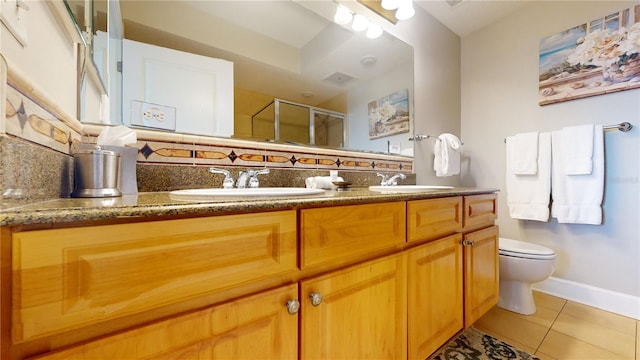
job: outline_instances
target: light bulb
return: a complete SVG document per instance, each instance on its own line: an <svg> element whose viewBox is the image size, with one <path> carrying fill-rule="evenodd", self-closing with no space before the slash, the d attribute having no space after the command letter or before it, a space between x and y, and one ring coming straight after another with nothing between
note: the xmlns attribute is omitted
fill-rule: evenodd
<svg viewBox="0 0 640 360"><path fill-rule="evenodd" d="M352 29L357 32L362 31L368 28L369 22L364 16L357 14L353 17Z"/></svg>
<svg viewBox="0 0 640 360"><path fill-rule="evenodd" d="M413 8L413 4L411 0L403 0L395 14L395 17L399 20L405 20L410 18L413 17L415 13L415 9Z"/></svg>
<svg viewBox="0 0 640 360"><path fill-rule="evenodd" d="M342 5L338 5L336 12L334 16L334 22L341 25L347 24L352 20L353 16L350 10L344 6Z"/></svg>
<svg viewBox="0 0 640 360"><path fill-rule="evenodd" d="M397 0L382 0L381 3L381 7L387 10L394 10L398 8L399 6L399 1Z"/></svg>
<svg viewBox="0 0 640 360"><path fill-rule="evenodd" d="M383 34L383 30L379 25L372 23L370 23L367 30L366 36L371 39L375 39L379 37Z"/></svg>

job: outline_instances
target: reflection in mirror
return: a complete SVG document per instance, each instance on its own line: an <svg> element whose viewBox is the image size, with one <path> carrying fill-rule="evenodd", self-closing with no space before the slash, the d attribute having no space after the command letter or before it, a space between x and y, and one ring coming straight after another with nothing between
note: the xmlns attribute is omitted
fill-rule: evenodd
<svg viewBox="0 0 640 360"><path fill-rule="evenodd" d="M317 115L312 121L306 116L302 126L308 129L320 124L342 124L343 126L327 127L327 132L341 132L346 135L341 141L327 140L328 146L341 145L346 148L369 151L388 152L391 145L406 155L412 155L412 144L407 133L372 139L369 135L368 107L370 103L401 90L408 89L410 117L413 109L413 48L386 33L378 39L369 39L363 34L331 22L337 5L331 1L128 1L120 2L126 39L208 57L227 60L233 63L233 115L226 121L232 124L232 137L255 138L252 117L277 99L323 109L327 111L348 114L343 122L329 121L323 123ZM279 138L288 141L311 143L311 138L323 138L314 130L303 137ZM131 101L122 101L122 119L131 114ZM142 93L132 100L153 102L148 94ZM265 139L276 139L275 128L268 133ZM113 124L121 122L121 116L110 116ZM178 124L181 120L179 107L176 111ZM168 100L161 105L173 106ZM409 132L414 127L411 120ZM220 135L214 132L205 135Z"/></svg>
<svg viewBox="0 0 640 360"><path fill-rule="evenodd" d="M306 105L293 103L280 99L276 99L251 117L251 131L250 138L258 140L272 140L285 142L342 148L344 143L344 125L345 114L334 112L324 109L316 108ZM235 137L243 137L236 132Z"/></svg>

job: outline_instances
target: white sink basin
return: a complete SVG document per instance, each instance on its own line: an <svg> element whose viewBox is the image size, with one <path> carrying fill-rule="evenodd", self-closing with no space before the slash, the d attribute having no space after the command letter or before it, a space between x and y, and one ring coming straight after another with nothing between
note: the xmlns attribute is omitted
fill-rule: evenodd
<svg viewBox="0 0 640 360"><path fill-rule="evenodd" d="M170 192L170 197L175 200L189 200L193 201L204 200L212 200L221 198L240 197L265 197L288 196L295 196L314 195L324 193L323 189L286 187L266 187L262 188L246 188L242 189L234 188L229 189L217 188L196 189L178 190Z"/></svg>
<svg viewBox="0 0 640 360"><path fill-rule="evenodd" d="M453 186L448 186L426 185L397 185L395 186L370 186L369 190L373 191L389 193L397 193L418 192L453 189Z"/></svg>

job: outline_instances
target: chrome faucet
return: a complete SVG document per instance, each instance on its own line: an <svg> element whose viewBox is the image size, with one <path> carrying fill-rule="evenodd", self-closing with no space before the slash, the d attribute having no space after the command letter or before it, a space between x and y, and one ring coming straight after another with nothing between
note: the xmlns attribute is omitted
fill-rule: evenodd
<svg viewBox="0 0 640 360"><path fill-rule="evenodd" d="M267 174L271 171L266 168L261 170L251 170L241 171L236 182L236 188L246 188L248 183L249 188L259 188L259 181L257 175L263 174Z"/></svg>
<svg viewBox="0 0 640 360"><path fill-rule="evenodd" d="M228 170L214 168L212 167L208 169L210 173L221 174L225 175L225 177L223 181L223 188L227 189L235 187L234 186L234 182L233 178Z"/></svg>
<svg viewBox="0 0 640 360"><path fill-rule="evenodd" d="M381 177L381 186L396 186L397 184L397 178L404 179L407 177L405 175L401 173L388 177L388 175L380 173L375 174Z"/></svg>

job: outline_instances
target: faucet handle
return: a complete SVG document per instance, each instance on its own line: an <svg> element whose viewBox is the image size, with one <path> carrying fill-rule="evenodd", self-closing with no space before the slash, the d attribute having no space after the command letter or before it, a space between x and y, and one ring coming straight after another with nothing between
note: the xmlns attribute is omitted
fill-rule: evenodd
<svg viewBox="0 0 640 360"><path fill-rule="evenodd" d="M259 186L259 181L257 175L266 174L267 174L271 171L267 168L260 170L249 170L248 169L247 174L249 177L249 187L252 188L258 188Z"/></svg>
<svg viewBox="0 0 640 360"><path fill-rule="evenodd" d="M227 189L228 188L233 188L234 184L234 182L233 178L228 170L223 169L219 169L211 167L209 169L209 173L220 174L226 175L223 181L223 188Z"/></svg>

